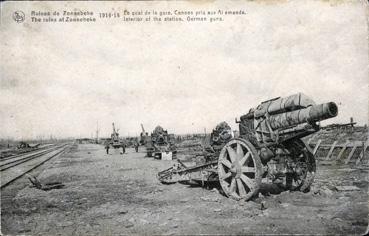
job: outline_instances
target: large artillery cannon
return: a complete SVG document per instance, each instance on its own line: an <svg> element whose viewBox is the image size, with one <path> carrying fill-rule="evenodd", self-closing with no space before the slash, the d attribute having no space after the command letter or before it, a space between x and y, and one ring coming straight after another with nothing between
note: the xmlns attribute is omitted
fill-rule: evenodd
<svg viewBox="0 0 369 236"><path fill-rule="evenodd" d="M171 156L176 153L176 150L173 142L173 137L171 137L170 133L169 135L167 130L164 130L161 126L157 126L151 134L150 136L151 140L146 143L147 155L149 157L153 156L157 159L161 159L164 155L169 155Z"/></svg>
<svg viewBox="0 0 369 236"><path fill-rule="evenodd" d="M231 127L225 122L220 122L213 130L210 135L210 146L214 151L215 152L220 151L220 150L224 145L226 143L233 137Z"/></svg>
<svg viewBox="0 0 369 236"><path fill-rule="evenodd" d="M276 184L286 190L308 191L313 181L316 170L315 158L307 145L300 139L317 131L321 128L317 122L337 116L338 110L336 104L332 102L317 105L306 95L300 93L283 98L276 98L263 102L255 108L250 109L248 113L240 117L239 121L235 120L239 125L239 137L230 139L216 155L215 158L208 158L206 162L191 167L181 162L170 168L158 173L158 179L163 183L171 183L182 180L209 181L219 181L225 195L237 200L247 200L258 193L262 180Z"/></svg>
<svg viewBox="0 0 369 236"><path fill-rule="evenodd" d="M141 145L146 145L148 141L148 134L145 130L143 124L141 124L141 130L142 130L140 134L140 138L139 143Z"/></svg>
<svg viewBox="0 0 369 236"><path fill-rule="evenodd" d="M221 150L226 143L231 140L234 136L231 127L224 121L216 125L216 126L212 131L208 140L206 136L204 137L203 152L202 154L196 155L196 160L195 160L197 164L204 164L205 162L209 162L217 159Z"/></svg>
<svg viewBox="0 0 369 236"><path fill-rule="evenodd" d="M110 145L112 145L112 147L116 149L119 148L123 147L124 143L123 142L119 137L119 132L118 134L119 129L116 130L115 128L115 124L113 122L112 125L113 131L111 135Z"/></svg>

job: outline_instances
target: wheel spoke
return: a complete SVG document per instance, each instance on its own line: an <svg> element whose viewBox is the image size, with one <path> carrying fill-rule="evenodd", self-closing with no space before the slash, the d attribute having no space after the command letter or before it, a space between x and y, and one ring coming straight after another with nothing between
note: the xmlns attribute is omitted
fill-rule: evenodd
<svg viewBox="0 0 369 236"><path fill-rule="evenodd" d="M237 185L239 190L239 193L241 197L246 196L246 191L242 182L240 179L235 180L237 181Z"/></svg>
<svg viewBox="0 0 369 236"><path fill-rule="evenodd" d="M236 182L235 178L234 177L231 181L231 182L229 190L230 193L235 192Z"/></svg>
<svg viewBox="0 0 369 236"><path fill-rule="evenodd" d="M243 182L247 185L249 189L252 189L254 185L254 182L250 178L243 174L242 173L240 177Z"/></svg>
<svg viewBox="0 0 369 236"><path fill-rule="evenodd" d="M222 159L221 162L221 163L230 169L231 169L232 164L227 160L226 159Z"/></svg>
<svg viewBox="0 0 369 236"><path fill-rule="evenodd" d="M231 176L231 172L227 172L229 173L226 173L223 175L219 177L224 180L225 179L229 178Z"/></svg>
<svg viewBox="0 0 369 236"><path fill-rule="evenodd" d="M220 177L224 176L226 174L223 166L221 165L219 165L218 169L219 167L219 171L220 173L219 172Z"/></svg>
<svg viewBox="0 0 369 236"><path fill-rule="evenodd" d="M255 172L255 168L253 167L241 167L241 172L246 173L254 173Z"/></svg>
<svg viewBox="0 0 369 236"><path fill-rule="evenodd" d="M240 158L244 156L244 154L241 144L237 143L237 147L236 152L238 157Z"/></svg>
<svg viewBox="0 0 369 236"><path fill-rule="evenodd" d="M240 164L241 166L244 165L244 164L248 159L251 155L251 154L249 151L247 154L246 152L246 156L245 154L240 161Z"/></svg>
<svg viewBox="0 0 369 236"><path fill-rule="evenodd" d="M234 163L236 159L237 155L234 149L230 146L229 146L225 149L227 149L231 162Z"/></svg>

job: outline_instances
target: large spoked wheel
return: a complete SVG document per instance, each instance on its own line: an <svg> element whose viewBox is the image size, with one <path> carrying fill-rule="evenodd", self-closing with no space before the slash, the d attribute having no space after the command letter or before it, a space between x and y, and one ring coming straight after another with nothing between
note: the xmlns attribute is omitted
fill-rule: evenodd
<svg viewBox="0 0 369 236"><path fill-rule="evenodd" d="M314 156L311 152L301 140L297 140L289 144L289 150L293 156L295 165L294 168L295 171L293 173L286 176L286 188L293 191L297 191L308 192L312 183L313 183L316 171L316 161Z"/></svg>
<svg viewBox="0 0 369 236"><path fill-rule="evenodd" d="M249 199L258 192L261 183L262 169L262 164L255 148L249 141L241 139L233 139L226 144L221 150L218 161L218 173L221 186L226 195L236 200L247 200Z"/></svg>

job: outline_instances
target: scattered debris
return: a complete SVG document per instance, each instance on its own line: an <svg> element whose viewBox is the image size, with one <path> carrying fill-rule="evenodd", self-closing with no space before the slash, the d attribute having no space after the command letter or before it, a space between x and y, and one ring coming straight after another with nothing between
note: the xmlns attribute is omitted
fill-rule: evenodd
<svg viewBox="0 0 369 236"><path fill-rule="evenodd" d="M369 182L368 184L368 181L354 181L353 184L354 185L360 188L364 188L368 186Z"/></svg>
<svg viewBox="0 0 369 236"><path fill-rule="evenodd" d="M59 189L64 187L65 185L60 182L51 182L43 184L35 177L33 176L29 176L28 178L31 183L32 183L35 188L46 191L53 189Z"/></svg>
<svg viewBox="0 0 369 236"><path fill-rule="evenodd" d="M337 186L334 188L338 191L358 191L361 189L355 186Z"/></svg>
<svg viewBox="0 0 369 236"><path fill-rule="evenodd" d="M125 225L125 228L130 228L134 226L133 224L129 223Z"/></svg>
<svg viewBox="0 0 369 236"><path fill-rule="evenodd" d="M200 197L201 200L209 202L219 202L220 200L220 199L216 197L216 198L202 197Z"/></svg>
<svg viewBox="0 0 369 236"><path fill-rule="evenodd" d="M321 186L319 187L315 187L312 189L311 190L312 193L316 195L320 195L331 196L334 192L335 188L330 188L326 186Z"/></svg>
<svg viewBox="0 0 369 236"><path fill-rule="evenodd" d="M14 231L9 233L18 234L23 227L31 230L22 234L43 234L47 235L74 232L78 234L157 234L193 234L197 232L217 234L247 234L251 232L265 232L269 234L288 232L292 234L320 234L326 232L349 235L362 232L367 223L367 196L365 191L369 184L365 172L337 171L335 167L323 167L318 171L315 182L311 187L311 194L302 194L297 191L274 193L269 185L262 185L259 196L265 193L268 197L255 197L250 201L234 201L216 193L220 186L210 184L209 190L178 184L169 187L161 185L151 178L147 178L147 173L155 174L158 168L164 168L166 163L139 158L133 155L124 160L116 158L104 158L102 163L100 156L102 147L88 156L85 149L91 146L80 146L81 151L75 156L84 155L85 160L92 160L96 162L73 162L74 166L66 170L63 165L60 170L53 168L49 168L37 177L42 184L53 181L60 181L66 185L63 190L41 191L35 187L22 189L15 197L3 204L6 222ZM358 186L362 191L340 192L336 190L335 186L352 186ZM61 158L69 160L70 156ZM110 167L109 172L104 166ZM72 221L74 225L68 226ZM139 168L146 164L145 168ZM121 170L133 170L124 172Z"/></svg>
<svg viewBox="0 0 369 236"><path fill-rule="evenodd" d="M333 191L330 189L324 186L321 188L321 193L322 191L325 195L329 196L333 194Z"/></svg>
<svg viewBox="0 0 369 236"><path fill-rule="evenodd" d="M62 222L57 222L56 225L58 227L68 227L74 225L74 222L70 221L66 221Z"/></svg>
<svg viewBox="0 0 369 236"><path fill-rule="evenodd" d="M214 187L211 191L219 194L219 190L215 188Z"/></svg>
<svg viewBox="0 0 369 236"><path fill-rule="evenodd" d="M128 210L124 209L123 210L119 210L118 213L119 214L127 214L128 212Z"/></svg>
<svg viewBox="0 0 369 236"><path fill-rule="evenodd" d="M260 209L262 210L266 210L267 209L266 204L266 203L267 202L263 201L262 200Z"/></svg>

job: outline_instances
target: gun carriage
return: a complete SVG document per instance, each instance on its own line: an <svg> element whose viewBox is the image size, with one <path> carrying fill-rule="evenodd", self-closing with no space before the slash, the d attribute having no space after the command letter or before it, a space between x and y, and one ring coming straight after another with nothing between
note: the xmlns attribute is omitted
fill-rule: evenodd
<svg viewBox="0 0 369 236"><path fill-rule="evenodd" d="M302 93L298 93L284 98L279 97L263 102L255 108L250 109L248 113L242 116L235 122L239 124L239 137L231 139L223 145L219 152L214 152L209 156L209 152L205 152L205 162L189 167L179 160L173 167L158 173L158 179L163 183L171 183L190 180L201 181L219 181L225 195L236 200L247 200L258 193L262 180L271 181L286 190L308 191L313 181L316 170L315 159L310 149L301 139L321 129L317 122L337 116L338 108L334 102L330 102L316 105L314 101Z"/></svg>

